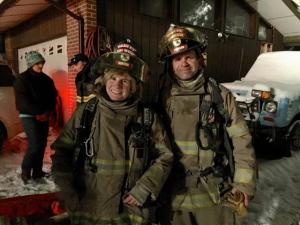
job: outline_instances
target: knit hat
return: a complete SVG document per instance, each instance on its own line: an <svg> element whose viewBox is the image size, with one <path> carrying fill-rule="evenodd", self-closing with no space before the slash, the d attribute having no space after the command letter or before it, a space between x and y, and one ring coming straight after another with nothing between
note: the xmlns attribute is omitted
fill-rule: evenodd
<svg viewBox="0 0 300 225"><path fill-rule="evenodd" d="M44 63L45 63L45 59L44 58L39 52L35 51L31 51L27 53L26 52L25 56L27 64L27 67L30 68L34 65L41 62Z"/></svg>

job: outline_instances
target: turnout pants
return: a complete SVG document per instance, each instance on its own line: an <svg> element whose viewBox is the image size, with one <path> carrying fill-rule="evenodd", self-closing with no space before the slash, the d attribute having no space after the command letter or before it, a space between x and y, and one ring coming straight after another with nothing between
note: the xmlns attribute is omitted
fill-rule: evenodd
<svg viewBox="0 0 300 225"><path fill-rule="evenodd" d="M239 225L241 224L239 220L235 214L232 209L219 205L215 205L215 206L190 210L177 210L164 213L160 216L161 224L164 225Z"/></svg>

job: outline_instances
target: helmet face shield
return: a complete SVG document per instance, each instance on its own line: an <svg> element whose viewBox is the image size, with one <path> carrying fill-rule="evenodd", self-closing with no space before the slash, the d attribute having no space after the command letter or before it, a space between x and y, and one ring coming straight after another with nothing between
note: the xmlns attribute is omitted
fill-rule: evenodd
<svg viewBox="0 0 300 225"><path fill-rule="evenodd" d="M175 55L181 53L194 49L198 48L202 52L204 52L207 46L207 40L204 34L202 33L198 30L194 28L188 27L183 27L179 26L171 25L167 32L166 33L162 38L160 45L160 54L162 59L166 59L167 58Z"/></svg>

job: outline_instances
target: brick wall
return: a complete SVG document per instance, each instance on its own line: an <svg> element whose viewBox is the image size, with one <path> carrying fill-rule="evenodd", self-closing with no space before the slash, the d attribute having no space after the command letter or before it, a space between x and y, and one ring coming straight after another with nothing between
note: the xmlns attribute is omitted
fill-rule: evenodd
<svg viewBox="0 0 300 225"><path fill-rule="evenodd" d="M89 33L96 27L96 0L67 0L66 3L67 8L75 14L84 18L85 28L84 36L85 42ZM67 15L67 39L68 39L67 43L68 59L72 58L74 54L78 54L80 50L79 33L79 22L75 19ZM68 80L68 96L67 117L69 118L74 110L76 105L76 101L75 100L76 94L75 79L76 73L69 68L68 75L69 73Z"/></svg>

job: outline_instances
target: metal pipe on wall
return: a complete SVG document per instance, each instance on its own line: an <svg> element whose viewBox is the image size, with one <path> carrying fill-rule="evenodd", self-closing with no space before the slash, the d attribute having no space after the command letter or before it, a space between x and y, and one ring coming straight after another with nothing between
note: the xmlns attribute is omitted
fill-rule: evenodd
<svg viewBox="0 0 300 225"><path fill-rule="evenodd" d="M55 1L53 0L45 0L48 2L58 9L62 11L78 21L79 23L79 34L80 52L83 53L84 53L84 21L83 17L77 15L71 11L64 7L63 7Z"/></svg>

